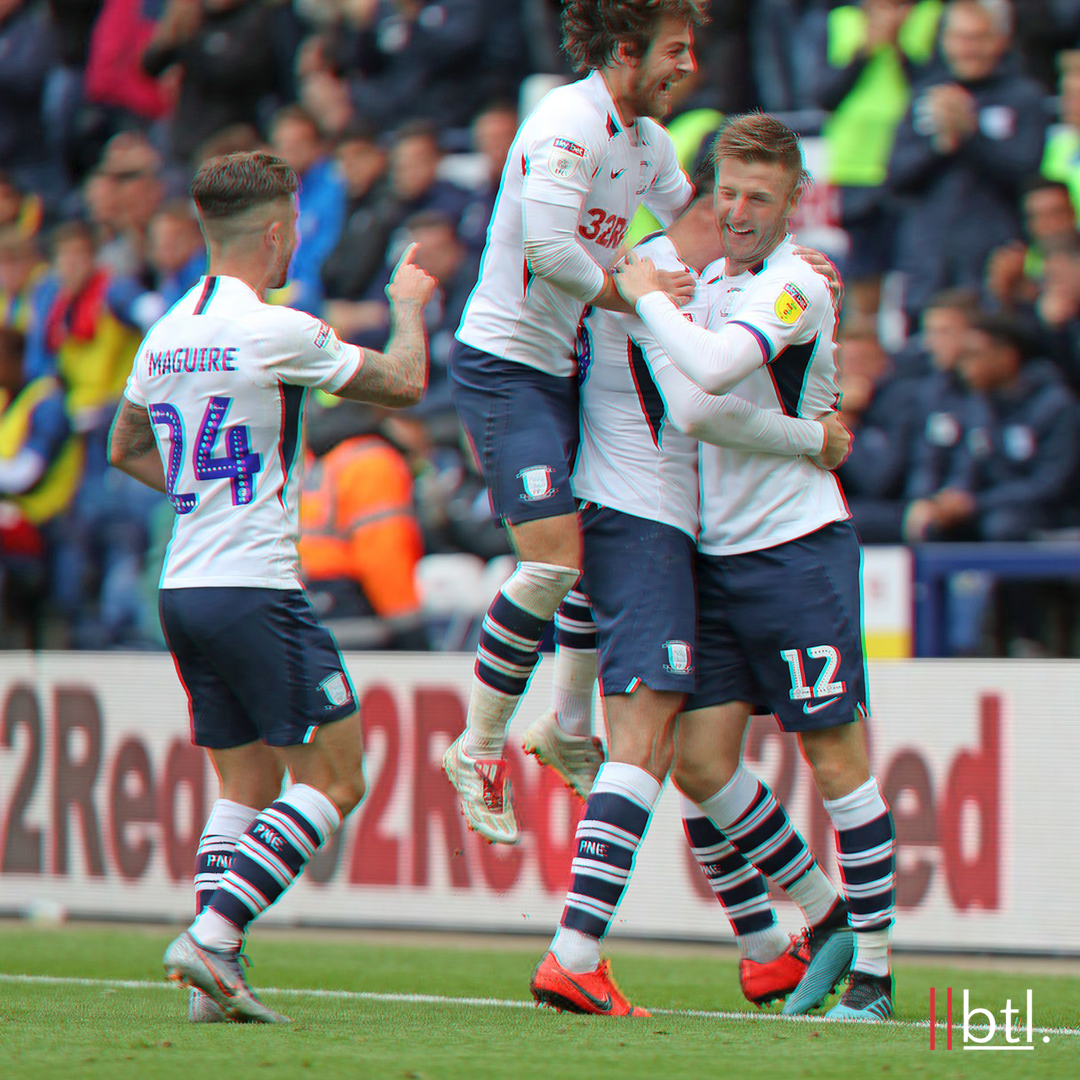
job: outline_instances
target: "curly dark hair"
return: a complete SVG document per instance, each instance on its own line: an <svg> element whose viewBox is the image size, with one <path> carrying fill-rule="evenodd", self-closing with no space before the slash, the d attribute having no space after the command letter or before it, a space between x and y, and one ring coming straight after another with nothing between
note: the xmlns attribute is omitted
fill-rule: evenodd
<svg viewBox="0 0 1080 1080"><path fill-rule="evenodd" d="M299 180L292 168L282 159L263 151L233 153L211 158L203 164L191 183L190 192L203 219L223 219L235 217L255 207L291 196L299 189Z"/></svg>
<svg viewBox="0 0 1080 1080"><path fill-rule="evenodd" d="M710 149L709 158L717 168L722 160L729 157L745 163L777 163L783 165L797 183L805 187L811 183L811 177L805 168L801 146L797 134L774 116L760 111L755 111L730 117L721 128Z"/></svg>
<svg viewBox="0 0 1080 1080"><path fill-rule="evenodd" d="M708 0L564 0L562 15L563 48L576 71L602 68L614 58L619 44L624 43L632 56L641 57L648 49L659 21L666 16L698 27L708 21Z"/></svg>

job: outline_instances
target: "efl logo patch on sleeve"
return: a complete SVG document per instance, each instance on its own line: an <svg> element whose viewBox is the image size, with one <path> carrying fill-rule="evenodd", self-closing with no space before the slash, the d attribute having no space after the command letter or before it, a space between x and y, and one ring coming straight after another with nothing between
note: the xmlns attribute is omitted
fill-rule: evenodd
<svg viewBox="0 0 1080 1080"><path fill-rule="evenodd" d="M568 178L576 172L586 153L585 148L567 139L559 137L554 140L554 148L549 159L549 165L552 175L561 178Z"/></svg>
<svg viewBox="0 0 1080 1080"><path fill-rule="evenodd" d="M324 348L332 332L328 324L324 322L320 321L318 329L313 343L319 348Z"/></svg>
<svg viewBox="0 0 1080 1080"><path fill-rule="evenodd" d="M777 317L786 324L792 325L796 323L809 306L809 300L794 282L788 282L774 303L774 310Z"/></svg>

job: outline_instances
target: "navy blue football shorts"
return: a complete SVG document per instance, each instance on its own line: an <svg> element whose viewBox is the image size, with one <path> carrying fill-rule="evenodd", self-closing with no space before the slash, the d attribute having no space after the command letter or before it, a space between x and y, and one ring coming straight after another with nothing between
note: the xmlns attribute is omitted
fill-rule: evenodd
<svg viewBox="0 0 1080 1080"><path fill-rule="evenodd" d="M693 539L677 528L587 502L579 510L584 540L584 568L581 588L589 597L598 627L600 684L603 695L633 692L641 682L654 690L692 692L696 687L697 664L696 625L697 617Z"/></svg>
<svg viewBox="0 0 1080 1080"><path fill-rule="evenodd" d="M861 550L851 523L835 522L805 536L767 549L727 556L698 555L697 570L699 612L699 688L685 706L687 711L734 701L757 702L775 713L783 730L796 732L835 726L867 717L867 685L862 645Z"/></svg>
<svg viewBox="0 0 1080 1080"><path fill-rule="evenodd" d="M304 591L241 587L165 588L159 592L162 626L180 677L189 696L193 743L209 748L225 749L261 740L270 746L288 746L309 742L320 725L344 718L357 711L356 696L333 637L318 621Z"/></svg>
<svg viewBox="0 0 1080 1080"><path fill-rule="evenodd" d="M523 364L506 361L456 341L450 359L452 394L460 418L489 488L495 518L513 524L575 513L576 506L569 483L579 442L579 391L576 377L556 377Z"/></svg>

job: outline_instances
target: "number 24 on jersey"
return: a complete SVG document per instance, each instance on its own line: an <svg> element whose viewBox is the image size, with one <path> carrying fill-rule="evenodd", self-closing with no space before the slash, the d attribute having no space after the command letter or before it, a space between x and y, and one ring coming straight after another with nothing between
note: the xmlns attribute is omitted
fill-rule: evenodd
<svg viewBox="0 0 1080 1080"><path fill-rule="evenodd" d="M251 450L249 429L245 424L222 428L233 399L226 397L212 397L207 405L193 450L193 466L196 479L205 481L227 479L231 481L232 500L234 505L245 505L253 500L255 493L255 477L263 468L262 456ZM176 486L186 453L182 416L174 406L167 403L149 405L149 415L153 424L165 424L170 430L171 447L166 473L167 495L178 514L189 514L199 503L198 493L177 493ZM213 456L219 435L223 436L225 453L219 456Z"/></svg>

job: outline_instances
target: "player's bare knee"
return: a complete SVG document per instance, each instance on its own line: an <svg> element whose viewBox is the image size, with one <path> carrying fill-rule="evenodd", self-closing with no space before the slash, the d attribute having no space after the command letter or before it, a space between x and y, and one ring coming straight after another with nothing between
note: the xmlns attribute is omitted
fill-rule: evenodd
<svg viewBox="0 0 1080 1080"><path fill-rule="evenodd" d="M710 798L725 786L734 775L739 763L737 759L733 762L716 759L689 759L684 755L677 755L673 764L671 774L673 784L685 795L692 800L699 802Z"/></svg>
<svg viewBox="0 0 1080 1080"><path fill-rule="evenodd" d="M509 528L514 548L519 559L524 562L534 562L582 570L582 541L580 528L576 515L560 515L560 516L513 524Z"/></svg>
<svg viewBox="0 0 1080 1080"><path fill-rule="evenodd" d="M325 793L337 807L343 818L359 805L366 793L366 785L362 773L358 771L354 776L340 777L328 786Z"/></svg>

